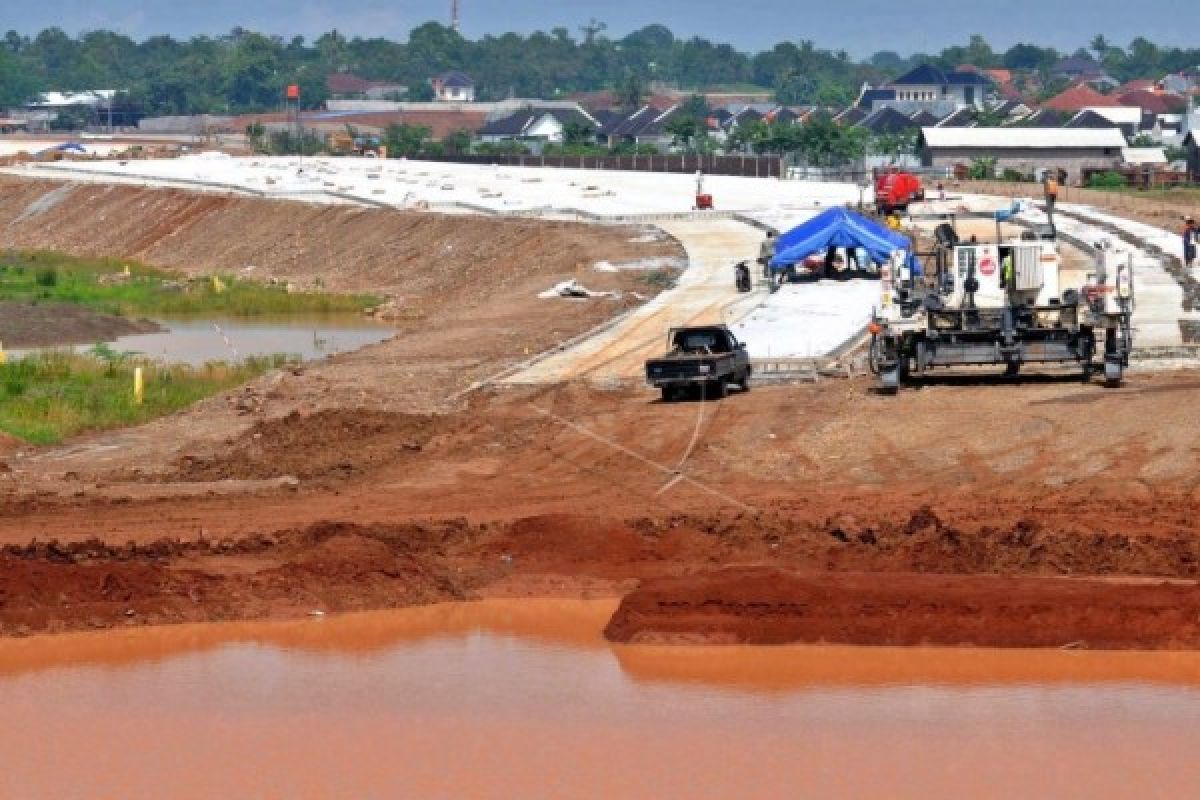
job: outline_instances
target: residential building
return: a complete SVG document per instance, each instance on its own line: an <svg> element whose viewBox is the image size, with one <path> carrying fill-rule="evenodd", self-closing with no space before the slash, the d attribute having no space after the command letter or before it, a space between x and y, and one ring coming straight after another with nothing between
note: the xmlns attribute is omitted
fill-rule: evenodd
<svg viewBox="0 0 1200 800"><path fill-rule="evenodd" d="M1118 100L1124 105L1137 107L1145 111L1157 114L1169 114L1181 112L1188 103L1183 96L1161 91L1140 89L1128 92L1119 96Z"/></svg>
<svg viewBox="0 0 1200 800"><path fill-rule="evenodd" d="M885 134L896 134L919 129L918 125L914 123L913 117L891 107L885 107L877 110L858 123L857 127L863 128L876 135Z"/></svg>
<svg viewBox="0 0 1200 800"><path fill-rule="evenodd" d="M947 72L928 64L916 68L890 83L889 87L895 91L895 107L912 112L923 110L930 111L940 118L963 107L973 107L983 110L991 83L990 78L973 71L955 71Z"/></svg>
<svg viewBox="0 0 1200 800"><path fill-rule="evenodd" d="M346 72L339 72L327 76L326 87L332 100L401 100L408 94L408 88L402 84L392 81L377 81L364 79L352 73Z"/></svg>
<svg viewBox="0 0 1200 800"><path fill-rule="evenodd" d="M457 71L451 71L434 77L431 81L436 100L441 102L464 103L470 103L475 101L475 85L473 80L464 73Z"/></svg>
<svg viewBox="0 0 1200 800"><path fill-rule="evenodd" d="M1126 138L1130 139L1136 136L1140 125L1141 115L1139 109L1132 109L1135 113L1132 120L1127 119L1127 114L1120 115L1120 121L1104 114L1102 109L1083 109L1065 123L1064 127L1079 129L1105 129L1114 128L1119 129Z"/></svg>
<svg viewBox="0 0 1200 800"><path fill-rule="evenodd" d="M1190 179L1194 182L1200 181L1200 137L1200 131L1192 130L1187 133L1182 142L1182 146L1185 150L1187 154L1187 168Z"/></svg>
<svg viewBox="0 0 1200 800"><path fill-rule="evenodd" d="M1080 82L1043 103L1041 108L1065 112L1073 114L1086 108L1109 107L1127 105L1115 97L1102 94L1087 84Z"/></svg>
<svg viewBox="0 0 1200 800"><path fill-rule="evenodd" d="M536 154L541 153L547 144L563 144L568 126L573 124L589 131L593 137L601 128L601 123L578 105L571 108L530 106L515 112L489 120L478 132L479 140L486 143L497 143L509 141L519 142Z"/></svg>
<svg viewBox="0 0 1200 800"><path fill-rule="evenodd" d="M1115 88L1118 84L1105 70L1102 65L1089 57L1077 55L1062 60L1052 68L1051 75L1058 78L1064 78L1076 84L1081 83L1108 88Z"/></svg>
<svg viewBox="0 0 1200 800"><path fill-rule="evenodd" d="M1122 163L1122 152L1128 145L1119 129L991 127L957 128L922 128L918 140L918 150L923 166L946 168L969 165L979 158L994 158L998 170L1012 169L1028 175L1041 168L1054 167L1066 170L1069 181L1079 181L1086 168L1112 168Z"/></svg>
<svg viewBox="0 0 1200 800"><path fill-rule="evenodd" d="M681 105L674 105L664 111L650 105L646 105L633 112L613 119L600 130L598 138L601 143L611 148L621 145L630 145L654 147L661 152L669 150L674 146L674 136L665 129L673 117L681 111Z"/></svg>

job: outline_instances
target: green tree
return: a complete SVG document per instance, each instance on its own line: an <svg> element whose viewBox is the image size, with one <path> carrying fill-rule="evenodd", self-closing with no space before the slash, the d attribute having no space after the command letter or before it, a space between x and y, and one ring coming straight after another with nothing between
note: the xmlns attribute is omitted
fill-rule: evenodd
<svg viewBox="0 0 1200 800"><path fill-rule="evenodd" d="M451 132L441 141L447 152L454 155L468 154L471 150L473 137L470 131L462 129Z"/></svg>
<svg viewBox="0 0 1200 800"><path fill-rule="evenodd" d="M630 71L623 83L619 88L617 94L617 100L621 107L631 111L641 107L647 93L645 85L638 73Z"/></svg>
<svg viewBox="0 0 1200 800"><path fill-rule="evenodd" d="M385 134L385 142L390 157L412 157L428 150L432 132L430 128L422 126L413 126L402 124L395 124L388 127Z"/></svg>

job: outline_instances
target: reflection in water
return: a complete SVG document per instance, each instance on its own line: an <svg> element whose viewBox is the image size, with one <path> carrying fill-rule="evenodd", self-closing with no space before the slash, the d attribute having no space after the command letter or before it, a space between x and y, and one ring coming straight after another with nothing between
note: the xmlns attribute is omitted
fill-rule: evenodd
<svg viewBox="0 0 1200 800"><path fill-rule="evenodd" d="M372 322L359 314L343 314L265 316L242 318L174 318L157 320L166 330L162 332L119 337L109 345L118 352L134 352L149 358L171 363L184 363L198 366L210 361L236 361L247 357L280 354L295 355L306 361L355 350L387 339L395 334L394 329ZM33 351L21 350L11 354L16 358ZM91 345L73 348L82 352L91 349Z"/></svg>
<svg viewBox="0 0 1200 800"><path fill-rule="evenodd" d="M1200 778L1200 654L1165 654L828 648L609 648L598 635L615 603L541 600L488 602L286 623L179 627L0 642L1 797L741 797L1070 797L1189 796Z"/></svg>

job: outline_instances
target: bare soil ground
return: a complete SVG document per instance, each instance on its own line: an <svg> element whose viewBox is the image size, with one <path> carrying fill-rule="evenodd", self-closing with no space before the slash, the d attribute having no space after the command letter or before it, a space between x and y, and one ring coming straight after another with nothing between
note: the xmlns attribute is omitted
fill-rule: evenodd
<svg viewBox="0 0 1200 800"><path fill-rule="evenodd" d="M0 302L0 341L6 348L27 348L87 344L110 340L126 335L155 332L161 330L160 325L148 320L133 320L97 312L78 306L63 304L39 304Z"/></svg>
<svg viewBox="0 0 1200 800"><path fill-rule="evenodd" d="M758 389L717 402L662 404L650 391L583 386L459 392L468 384L619 311L621 304L530 301L531 289L590 269L590 261L645 256L629 230L518 222L512 252L524 237L544 242L540 268L497 252L467 299L454 290L420 295L426 316L383 345L287 372L144 428L82 440L65 447L0 458L0 634L388 607L482 596L619 595L644 585L660 599L679 596L679 620L620 628L625 639L644 631L742 641L785 640L974 642L1005 645L1194 646L1200 556L1195 518L1200 506L1200 373L1135 374L1124 389L1110 391L1054 375L946 377L891 398L874 395L864 379ZM746 615L696 616L696 603L736 601L746 583L727 568L773 569L783 577L752 581L784 592L746 601L785 604L789 584L828 599L835 625L809 629L790 616L778 630ZM432 219L449 238L508 233L502 221ZM370 289L372 278L346 273L345 288ZM1172 588L1128 593L1131 579ZM969 624L974 608L999 627ZM419 280L402 269L390 285ZM943 585L921 576L956 576ZM1105 579L1077 585L1063 577Z"/></svg>

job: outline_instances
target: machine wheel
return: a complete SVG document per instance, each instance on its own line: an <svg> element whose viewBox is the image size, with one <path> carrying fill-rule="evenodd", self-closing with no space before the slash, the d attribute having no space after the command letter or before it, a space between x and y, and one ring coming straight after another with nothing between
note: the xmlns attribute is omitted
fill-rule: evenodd
<svg viewBox="0 0 1200 800"><path fill-rule="evenodd" d="M666 403L670 403L674 402L677 396L676 388L669 386L663 386L661 389L662 402Z"/></svg>
<svg viewBox="0 0 1200 800"><path fill-rule="evenodd" d="M891 395L897 394L900 386L901 378L901 372L898 366L891 370L880 373L879 391L884 394Z"/></svg>
<svg viewBox="0 0 1200 800"><path fill-rule="evenodd" d="M1004 376L1010 378L1015 378L1020 374L1021 366L1021 362L1007 362L1005 365L1005 369Z"/></svg>
<svg viewBox="0 0 1200 800"><path fill-rule="evenodd" d="M1105 388L1117 388L1121 386L1123 378L1123 369L1120 363L1113 361L1106 361L1104 372Z"/></svg>

